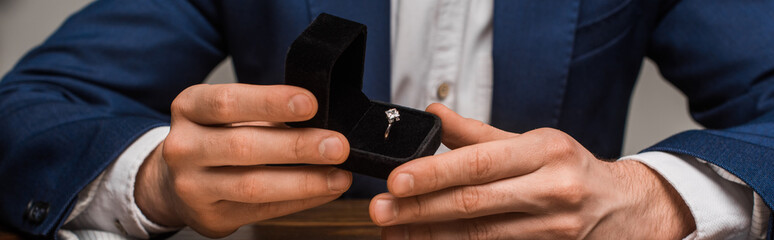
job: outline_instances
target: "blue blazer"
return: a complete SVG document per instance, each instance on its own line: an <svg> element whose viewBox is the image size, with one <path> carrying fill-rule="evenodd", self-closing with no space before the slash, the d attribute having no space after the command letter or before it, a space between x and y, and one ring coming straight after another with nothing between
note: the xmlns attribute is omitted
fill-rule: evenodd
<svg viewBox="0 0 774 240"><path fill-rule="evenodd" d="M3 224L33 235L52 236L61 225L77 200L77 194L141 134L155 127L169 124L169 105L176 95L188 86L202 82L210 71L227 56L232 56L236 75L241 82L260 84L283 83L283 64L288 45L322 11L367 24L369 30L363 91L372 99L389 101L390 87L389 1L342 0L338 1L306 0L257 1L243 0L137 1L99 0L67 20L47 41L27 54L0 83L0 218ZM626 114L630 96L644 57L653 58L666 78L688 96L692 117L708 129L679 133L647 149L691 155L708 161L738 176L763 197L769 208L774 202L774 20L774 1L680 0L563 0L541 1L516 0L494 2L494 91L492 125L507 131L522 132L543 126L563 129L599 157L612 158L620 155ZM361 178L352 195L371 195L384 189L383 182Z"/></svg>

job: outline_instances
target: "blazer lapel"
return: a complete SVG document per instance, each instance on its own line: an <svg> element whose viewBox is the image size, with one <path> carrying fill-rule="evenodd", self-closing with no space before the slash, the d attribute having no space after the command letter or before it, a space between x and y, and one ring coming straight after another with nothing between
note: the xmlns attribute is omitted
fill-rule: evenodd
<svg viewBox="0 0 774 240"><path fill-rule="evenodd" d="M493 50L494 72L492 115L491 121L492 125L509 131L522 132L545 126L556 127L557 125L566 85L573 48L573 44L579 9L579 0L559 0L545 1L523 0L495 0L493 30Z"/></svg>

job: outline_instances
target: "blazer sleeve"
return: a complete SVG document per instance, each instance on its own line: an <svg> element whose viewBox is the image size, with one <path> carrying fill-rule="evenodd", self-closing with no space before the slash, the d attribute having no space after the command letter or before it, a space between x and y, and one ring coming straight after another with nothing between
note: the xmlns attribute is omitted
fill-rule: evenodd
<svg viewBox="0 0 774 240"><path fill-rule="evenodd" d="M663 76L688 96L690 112L693 118L708 129L682 132L659 143L644 151L663 151L691 155L705 160L725 169L740 178L762 197L770 209L774 203L774 23L774 1L681 0L662 4L661 20L654 29L649 49L649 55L658 65ZM771 224L768 231L771 238Z"/></svg>
<svg viewBox="0 0 774 240"><path fill-rule="evenodd" d="M218 30L216 2L172 1L127 1L105 0L97 1L69 18L49 39L26 55L0 82L0 190L0 223L30 235L52 237L63 223L77 200L77 194L109 165L137 137L154 127L168 124L169 105L176 95L186 87L203 81L208 73L225 57L223 42Z"/></svg>

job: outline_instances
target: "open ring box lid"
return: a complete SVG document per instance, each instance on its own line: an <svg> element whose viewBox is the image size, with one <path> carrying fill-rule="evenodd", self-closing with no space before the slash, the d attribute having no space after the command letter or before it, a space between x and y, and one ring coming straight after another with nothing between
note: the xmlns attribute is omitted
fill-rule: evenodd
<svg viewBox="0 0 774 240"><path fill-rule="evenodd" d="M362 92L363 75L367 29L365 25L323 13L316 18L292 44L288 52L285 65L285 83L307 89L315 95L318 103L318 111L314 117L307 121L286 123L292 127L308 127L329 129L342 133L349 140L350 150L348 160L337 167L354 172L385 179L394 168L413 159L434 154L440 145L441 123L438 117L426 112L406 107L370 100ZM387 139L383 138L388 124L388 119L385 111L395 107L400 113L400 121L393 123Z"/></svg>

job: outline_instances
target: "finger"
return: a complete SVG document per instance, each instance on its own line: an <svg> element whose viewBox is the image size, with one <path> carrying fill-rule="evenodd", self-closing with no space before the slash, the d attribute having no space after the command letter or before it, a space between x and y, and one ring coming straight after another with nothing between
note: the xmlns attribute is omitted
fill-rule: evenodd
<svg viewBox="0 0 774 240"><path fill-rule="evenodd" d="M216 196L216 199L248 203L263 203L305 199L344 193L351 186L352 176L350 172L332 167L320 166L278 167L258 166L256 167L227 167L210 169L205 175L206 181L201 181L205 184L204 189L211 196Z"/></svg>
<svg viewBox="0 0 774 240"><path fill-rule="evenodd" d="M246 127L250 126L257 127L265 127L286 128L290 128L285 123L281 122L276 122L256 121L251 121L249 122L245 122L233 123L222 125L225 127Z"/></svg>
<svg viewBox="0 0 774 240"><path fill-rule="evenodd" d="M411 196L435 191L454 186L482 184L505 178L519 176L533 172L543 166L542 156L538 156L542 151L532 138L517 138L493 141L461 148L441 154L422 158L410 161L400 166L391 172L387 181L390 192L399 197Z"/></svg>
<svg viewBox="0 0 774 240"><path fill-rule="evenodd" d="M205 128L198 128L197 136L203 136L190 146L181 146L192 153L192 156L202 159L198 164L203 166L246 165L275 164L294 164L298 163L319 164L340 164L347 159L349 151L349 144L346 138L340 133L328 130L311 128L281 128L259 127L238 127L230 128L209 127Z"/></svg>
<svg viewBox="0 0 774 240"><path fill-rule="evenodd" d="M340 194L335 195L325 196L299 200L255 204L226 201L217 202L215 207L216 211L216 216L209 217L208 221L204 221L198 224L203 226L190 226L202 235L214 237L224 237L243 225L290 214L307 209L316 207L322 205L338 198Z"/></svg>
<svg viewBox="0 0 774 240"><path fill-rule="evenodd" d="M213 125L255 121L285 122L306 120L312 118L317 110L316 100L312 93L302 88L284 85L263 86L244 84L226 84L210 85L203 84L190 87L182 92L172 103L173 120L179 120L178 115L197 124L208 125Z"/></svg>
<svg viewBox="0 0 774 240"><path fill-rule="evenodd" d="M463 218L474 218L483 216L517 212L526 213L542 213L554 211L551 204L557 201L543 201L552 195L545 192L555 188L542 183L547 181L538 177L524 176L494 182L482 185L456 187L417 196L402 198L397 198L388 193L377 195L371 202L369 209L372 219L377 225L384 226L413 223L445 221Z"/></svg>
<svg viewBox="0 0 774 240"><path fill-rule="evenodd" d="M468 118L464 118L442 104L434 103L427 107L426 111L438 115L442 122L442 142L451 149L455 149L460 147L517 136L518 134L503 131L477 120Z"/></svg>
<svg viewBox="0 0 774 240"><path fill-rule="evenodd" d="M445 222L391 226L382 229L382 239L506 239L580 239L589 230L583 229L573 217L564 218L556 216L533 216L522 214L503 214L472 219L467 219Z"/></svg>
<svg viewBox="0 0 774 240"><path fill-rule="evenodd" d="M232 202L228 202L226 205L226 213L235 217L245 224L286 215L325 204L338 198L342 194L336 194L334 195L324 196L306 199L286 201L266 203L254 204Z"/></svg>

